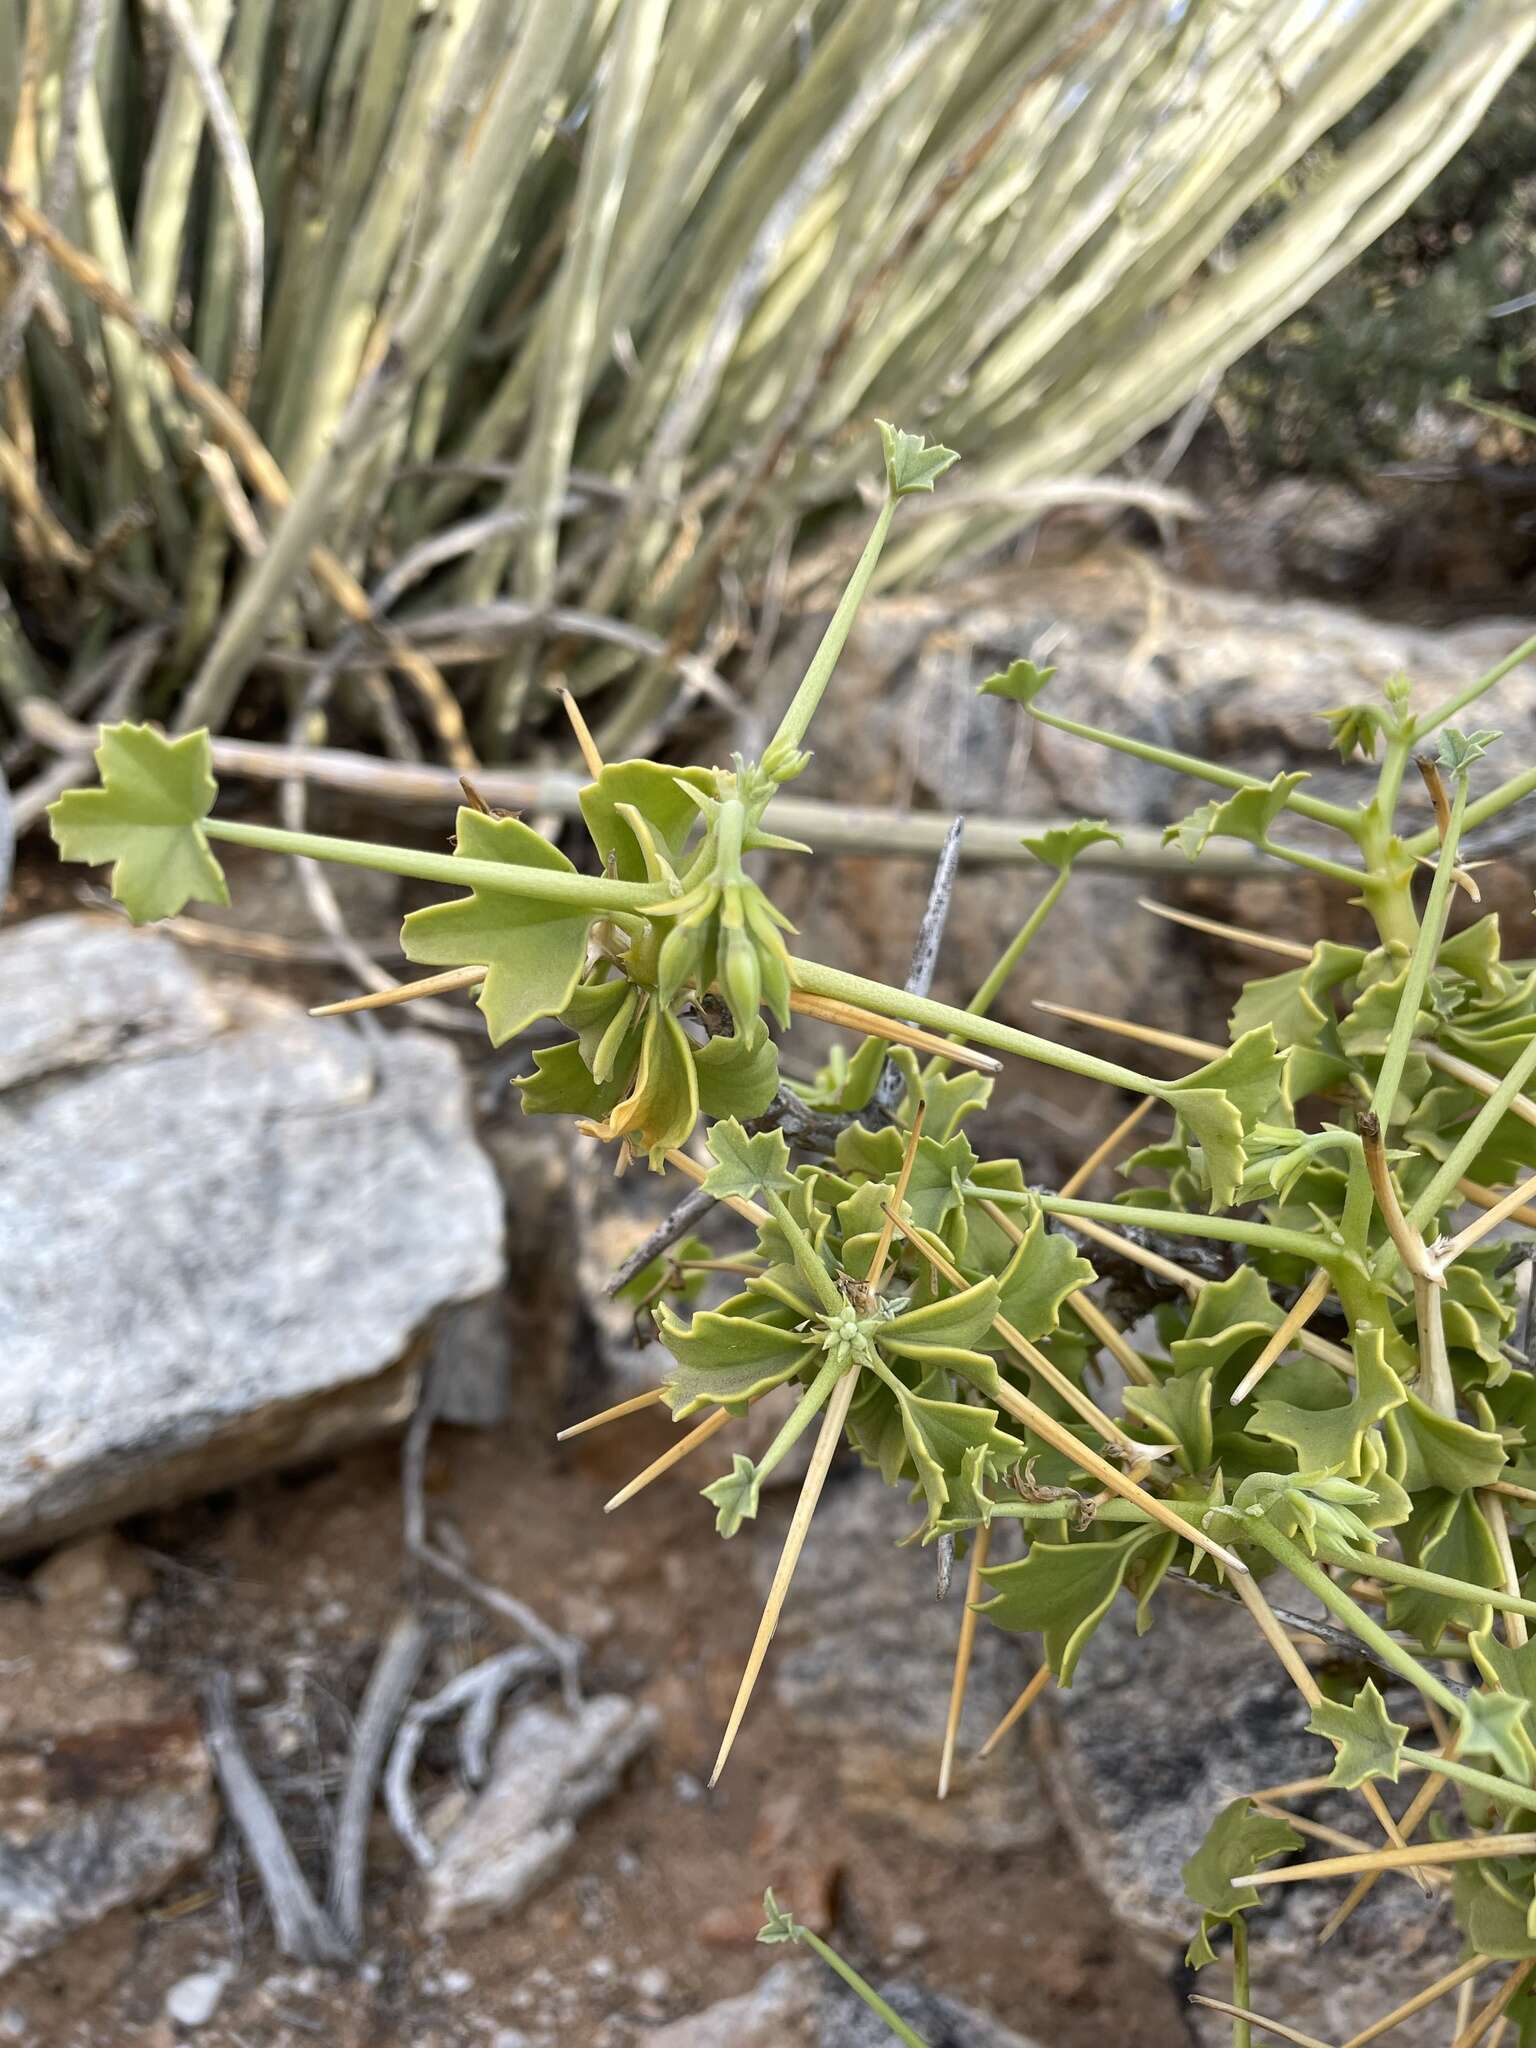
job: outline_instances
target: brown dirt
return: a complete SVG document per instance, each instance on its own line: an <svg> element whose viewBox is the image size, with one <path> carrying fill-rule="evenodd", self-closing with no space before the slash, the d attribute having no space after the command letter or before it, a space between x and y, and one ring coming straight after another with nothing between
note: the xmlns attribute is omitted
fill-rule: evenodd
<svg viewBox="0 0 1536 2048"><path fill-rule="evenodd" d="M660 1739L614 1800L582 1824L577 1847L558 1878L519 1914L477 1933L432 1938L420 1932L418 1884L382 1818L373 1837L362 1975L297 1970L278 1958L252 1879L230 1849L153 1910L123 1913L0 1985L0 2029L39 2048L167 2047L177 2036L161 2015L170 1985L237 1954L238 1970L198 2048L472 2048L514 2028L534 2044L597 2048L643 2041L651 2026L747 1988L769 1959L752 1941L763 1885L775 1882L805 1918L831 1900L840 1941L875 1970L915 1974L1043 2042L1079 2048L1102 2041L1107 2019L1126 2048L1169 2048L1184 2037L1171 1989L1122 1944L1059 1834L1029 1853L987 1857L941 1850L893 1824L840 1808L835 1764L761 1694L720 1792L702 1786L757 1617L744 1544L720 1545L689 1483L664 1479L611 1521L601 1502L663 1442L663 1431L646 1417L550 1454L525 1423L488 1436L443 1431L433 1450L430 1505L461 1529L478 1567L589 1640L588 1684L649 1699L662 1713ZM409 1586L401 1564L395 1452L380 1445L298 1478L273 1479L141 1524L132 1532L156 1579L134 1611L131 1641L169 1699L190 1703L210 1668L234 1672L248 1746L312 1872L323 1848L323 1820L372 1653ZM495 1640L466 1618L457 1662L483 1655ZM767 1515L754 1540L775 1541Z"/></svg>

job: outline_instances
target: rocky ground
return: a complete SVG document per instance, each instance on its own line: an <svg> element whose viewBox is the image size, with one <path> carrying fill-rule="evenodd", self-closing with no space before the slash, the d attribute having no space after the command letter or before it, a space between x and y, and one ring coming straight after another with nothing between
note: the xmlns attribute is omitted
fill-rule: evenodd
<svg viewBox="0 0 1536 2048"><path fill-rule="evenodd" d="M754 1946L764 1884L877 1978L933 2048L1118 2040L1149 2048L1188 2039L1177 1868L1223 1799L1316 1765L1287 1681L1254 1653L1244 1618L1170 1591L1152 1638L1107 1626L1067 1700L1042 1707L989 1768L964 1767L945 1805L931 1795L960 1599L935 1600L931 1558L893 1547L903 1517L857 1472L835 1474L747 1729L719 1793L704 1785L788 1511L782 1493L735 1544L719 1544L691 1477L667 1476L610 1519L602 1504L667 1441L651 1415L556 1448L559 1424L653 1378L600 1279L639 1236L652 1182L611 1183L559 1133L530 1131L506 1095L523 1056L489 1056L475 1036L307 1022L297 1006L343 989L287 878L256 859L231 862L236 926L278 940L259 954L211 948L206 929L144 938L78 906L80 886L27 846L0 941L0 1545L0 2038L55 2048L204 2041L212 2048L630 2048L875 2048L880 2033L808 1959ZM878 607L850 649L847 692L820 741L819 794L1020 812L1091 811L1151 823L1188 806L1168 776L1055 740L1028 758L969 686L999 659L1028 650L1062 663L1076 710L1273 774L1292 747L1332 790L1346 783L1312 714L1409 666L1431 687L1461 682L1519 637L1511 624L1409 630L1294 600L1232 598L1110 556L940 602ZM547 1671L512 1684L478 1795L449 1719L427 1725L412 1786L439 1865L424 1879L381 1809L371 1815L362 1937L345 1965L286 1958L252 1860L229 1826L205 1738L210 1680L227 1678L236 1731L320 1914L369 1678L412 1614L410 1693L428 1702L518 1636L406 1550L398 1436L428 1378L442 1414L426 1463L423 1534L441 1559L518 1598L583 1648L584 1709L571 1720ZM1244 962L1222 943L1178 936L1135 909L1144 878L1092 878L1009 997L1008 1014L1034 1024L1037 994L1215 1036ZM1433 1972L1447 1936L1403 1882L1381 1886L1326 1974L1310 1958L1317 1914L1295 1895L1266 1921L1254 1975L1303 2030L1341 2039ZM783 882L812 951L900 978L925 883L916 864L843 861L820 883ZM1040 1178L1083 1154L1119 1107L1029 1075L1000 1092L984 1142L1017 1148ZM939 985L963 994L1015 926L1032 888L1015 869L963 879ZM1345 931L1354 912L1290 882L1191 887L1159 876L1155 893L1296 932ZM984 1630L962 1740L969 1751L1029 1675L1028 1647ZM354 930L387 933L402 900L376 876L346 884ZM1535 699L1514 679L1487 710L1529 760ZM1519 849L1504 846L1484 892L1529 908Z"/></svg>

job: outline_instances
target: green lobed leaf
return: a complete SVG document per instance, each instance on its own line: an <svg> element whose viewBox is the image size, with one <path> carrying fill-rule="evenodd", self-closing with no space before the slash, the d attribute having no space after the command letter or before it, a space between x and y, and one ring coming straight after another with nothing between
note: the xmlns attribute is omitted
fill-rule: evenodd
<svg viewBox="0 0 1536 2048"><path fill-rule="evenodd" d="M713 794L715 775L700 768L682 770L644 759L606 764L598 777L578 793L582 816L606 871L625 881L652 880L643 843L619 806L629 806L645 820L655 843L675 868L700 814L688 791Z"/></svg>
<svg viewBox="0 0 1536 2048"><path fill-rule="evenodd" d="M52 835L62 857L95 865L112 862L111 891L136 925L175 915L192 899L226 906L230 899L222 869L209 848L203 826L217 795L206 728L172 740L149 726L121 723L101 728L95 759L102 778L99 789L66 791L47 808Z"/></svg>
<svg viewBox="0 0 1536 2048"><path fill-rule="evenodd" d="M1028 708L1057 672L1054 667L1040 668L1028 660L1020 659L1010 664L1008 668L985 679L978 687L978 694L988 694L1006 698Z"/></svg>
<svg viewBox="0 0 1536 2048"><path fill-rule="evenodd" d="M1190 1948L1187 1961L1197 1969L1216 1959L1208 1937L1216 1925L1233 1922L1241 1913L1259 1904L1261 1895L1247 1880L1276 1857L1303 1847L1302 1837L1286 1822L1257 1811L1251 1800L1244 1796L1229 1803L1214 1819L1199 1849L1184 1864L1181 1872L1187 1896L1204 1911L1200 1931Z"/></svg>
<svg viewBox="0 0 1536 2048"><path fill-rule="evenodd" d="M1041 835L1022 837L1021 844L1044 864L1060 873L1066 871L1086 848L1094 844L1109 843L1124 847L1123 835L1109 826L1107 820L1080 819L1069 825L1051 828ZM1043 673L1047 679L1054 671L1047 670ZM990 687L984 683L983 691Z"/></svg>
<svg viewBox="0 0 1536 2048"><path fill-rule="evenodd" d="M1111 1538L1082 1538L1059 1542L1035 1541L1023 1561L991 1568L982 1573L995 1596L979 1609L998 1626L1011 1632L1039 1631L1042 1635L1045 1659L1063 1687L1069 1686L1081 1652L1118 1592L1136 1555L1163 1533L1150 1523Z"/></svg>
<svg viewBox="0 0 1536 2048"><path fill-rule="evenodd" d="M1347 762L1357 753L1365 760L1374 760L1385 723L1384 715L1377 707L1367 704L1352 704L1327 709L1314 714L1327 722L1330 729L1330 740L1342 761Z"/></svg>
<svg viewBox="0 0 1536 2048"><path fill-rule="evenodd" d="M1381 1695L1373 1681L1367 1680L1348 1707L1326 1698L1317 1704L1307 1725L1309 1731L1335 1743L1338 1752L1329 1783L1344 1789L1354 1789L1368 1781L1382 1776L1396 1783L1401 1769L1401 1752L1408 1735L1408 1726L1390 1721Z"/></svg>
<svg viewBox="0 0 1536 2048"><path fill-rule="evenodd" d="M488 970L475 1000L485 1016L492 1044L500 1046L540 1019L558 1015L571 1002L585 964L592 913L472 886L467 896L409 913L402 926L401 949L410 962L443 968L480 965ZM456 848L465 858L575 874L571 861L530 827L516 818L494 819L466 806L457 811Z"/></svg>
<svg viewBox="0 0 1536 2048"><path fill-rule="evenodd" d="M1465 733L1451 727L1445 727L1439 732L1436 757L1443 772L1458 776L1466 773L1503 736L1499 731L1486 729Z"/></svg>
<svg viewBox="0 0 1536 2048"><path fill-rule="evenodd" d="M700 1494L717 1508L716 1533L727 1540L738 1532L744 1520L755 1519L759 1508L760 1481L756 1464L741 1452L735 1452L731 1472L703 1487Z"/></svg>
<svg viewBox="0 0 1536 2048"><path fill-rule="evenodd" d="M1050 1229L1043 1213L1036 1207L1020 1243L999 1278L998 1313L1030 1341L1037 1342L1053 1333L1058 1326L1061 1308L1071 1294L1093 1283L1097 1276L1091 1264L1077 1252L1075 1242L1064 1233Z"/></svg>
<svg viewBox="0 0 1536 2048"><path fill-rule="evenodd" d="M699 1114L710 1120L732 1118L750 1121L765 1114L778 1093L779 1077L777 1050L766 1032L760 1031L753 1036L725 1035L714 1037L693 1051L693 1063L697 1077Z"/></svg>
<svg viewBox="0 0 1536 2048"><path fill-rule="evenodd" d="M749 1136L735 1117L728 1117L712 1125L706 1135L706 1143L716 1162L701 1185L718 1199L730 1197L749 1199L766 1189L782 1193L792 1190L796 1183L789 1169L789 1147L781 1131L776 1129Z"/></svg>
<svg viewBox="0 0 1536 2048"><path fill-rule="evenodd" d="M664 1304L657 1311L658 1334L675 1361L665 1380L665 1398L675 1420L681 1420L708 1404L740 1409L794 1376L817 1354L813 1340L768 1320L766 1315L734 1311L729 1303L720 1311L700 1310L686 1324ZM751 1297L737 1297L755 1308Z"/></svg>
<svg viewBox="0 0 1536 2048"><path fill-rule="evenodd" d="M923 435L907 433L882 420L876 420L883 446L888 487L892 496L897 499L915 492L931 492L936 480L960 459L958 453L941 445L928 443Z"/></svg>
<svg viewBox="0 0 1536 2048"><path fill-rule="evenodd" d="M1211 799L1184 818L1165 827L1162 836L1164 845L1176 845L1193 862L1213 837L1231 837L1260 847L1266 843L1270 828L1286 806L1293 791L1309 777L1304 772L1280 773L1266 786L1240 789L1227 799Z"/></svg>

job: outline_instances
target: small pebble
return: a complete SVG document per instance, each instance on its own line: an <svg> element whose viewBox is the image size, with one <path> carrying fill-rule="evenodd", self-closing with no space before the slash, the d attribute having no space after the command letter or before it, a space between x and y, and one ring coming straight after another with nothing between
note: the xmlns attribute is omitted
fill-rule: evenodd
<svg viewBox="0 0 1536 2048"><path fill-rule="evenodd" d="M165 2008L167 2016L181 2026L190 2029L200 2028L212 2018L222 1998L229 1976L227 1967L193 1973L172 1986L166 1997Z"/></svg>
<svg viewBox="0 0 1536 2048"><path fill-rule="evenodd" d="M641 1998L651 2003L664 1999L670 1989L670 1975L663 1967L651 1966L639 1972L635 1980L635 1987Z"/></svg>
<svg viewBox="0 0 1536 2048"><path fill-rule="evenodd" d="M492 2038L491 2048L530 2048L529 2037L517 2028L500 2028Z"/></svg>
<svg viewBox="0 0 1536 2048"><path fill-rule="evenodd" d="M475 1980L471 1973L461 1968L448 1968L442 1972L439 1982L442 1993L451 1997L461 1996L473 1989Z"/></svg>
<svg viewBox="0 0 1536 2048"><path fill-rule="evenodd" d="M706 1795L706 1789L700 1780L685 1772L679 1772L674 1779L674 1794L680 1802L686 1804L699 1803Z"/></svg>
<svg viewBox="0 0 1536 2048"><path fill-rule="evenodd" d="M595 1956L588 1962L586 1972L589 1979L595 1982L606 1982L614 1976L614 1965L611 1959L605 1956Z"/></svg>
<svg viewBox="0 0 1536 2048"><path fill-rule="evenodd" d="M913 1922L901 1922L892 1930L891 1947L898 1955L914 1955L928 1945L929 1939L927 1932L920 1924Z"/></svg>
<svg viewBox="0 0 1536 2048"><path fill-rule="evenodd" d="M0 2037L9 2040L20 2040L25 2037L29 2023L25 2013L20 2007L12 2006L0 2012Z"/></svg>

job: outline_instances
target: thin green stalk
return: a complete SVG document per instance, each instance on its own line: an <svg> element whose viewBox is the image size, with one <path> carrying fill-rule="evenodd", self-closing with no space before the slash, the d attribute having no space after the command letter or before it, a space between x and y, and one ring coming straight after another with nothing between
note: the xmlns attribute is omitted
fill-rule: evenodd
<svg viewBox="0 0 1536 2048"><path fill-rule="evenodd" d="M778 1466L825 1404L842 1373L852 1368L830 1357L805 1391L756 1466L757 1481L762 1482Z"/></svg>
<svg viewBox="0 0 1536 2048"><path fill-rule="evenodd" d="M1536 1805L1536 1791L1520 1786L1438 1753L1428 1753L1405 1747L1399 1755L1402 1766L1443 1777L1482 1795L1512 1812L1531 1812Z"/></svg>
<svg viewBox="0 0 1536 2048"><path fill-rule="evenodd" d="M1030 715L1038 721L1062 731L1149 762L1231 790L1262 789L1268 786L1261 778L1219 766L1203 759L1083 723L1031 704ZM1359 839L1359 812L1294 791L1288 800L1287 809L1341 831L1351 839ZM1289 850L1275 848L1275 852L1289 858ZM1347 870L1351 880L1359 879L1353 870Z"/></svg>
<svg viewBox="0 0 1536 2048"><path fill-rule="evenodd" d="M1246 1922L1242 1914L1237 1914L1232 1921L1233 1947L1232 1951L1233 2005L1250 2008L1250 1976L1248 1936ZM1245 2018L1234 2017L1232 2024L1232 2048L1252 2048L1252 2031L1250 2022Z"/></svg>
<svg viewBox="0 0 1536 2048"><path fill-rule="evenodd" d="M848 584L810 664L780 722L764 758L794 753L800 746L834 670L889 533L898 500L888 491L876 522Z"/></svg>
<svg viewBox="0 0 1536 2048"><path fill-rule="evenodd" d="M1536 1068L1536 1035L1482 1106L1422 1194L1407 1212L1407 1223L1421 1232L1454 1191ZM1395 1250L1389 1245L1383 1251L1395 1257Z"/></svg>
<svg viewBox="0 0 1536 2048"><path fill-rule="evenodd" d="M796 1255L796 1264L802 1276L820 1299L825 1310L834 1316L847 1305L803 1229L790 1212L780 1195L774 1189L763 1189L764 1201Z"/></svg>
<svg viewBox="0 0 1536 2048"><path fill-rule="evenodd" d="M1037 1191L1030 1198L1048 1214L1085 1217L1121 1228L1143 1228L1171 1235L1187 1235L1217 1239L1306 1259L1311 1266L1325 1265L1331 1273L1351 1257L1343 1248L1325 1245L1314 1235L1225 1216L1149 1209L1069 1198Z"/></svg>
<svg viewBox="0 0 1536 2048"><path fill-rule="evenodd" d="M1414 724L1412 737L1415 744L1443 725L1487 692L1522 663L1536 653L1536 634L1522 643L1492 668Z"/></svg>
<svg viewBox="0 0 1536 2048"><path fill-rule="evenodd" d="M1456 1693L1406 1649L1343 1591L1322 1567L1268 1521L1262 1518L1243 1524L1243 1536L1262 1545L1381 1661L1459 1721L1462 1706Z"/></svg>
<svg viewBox="0 0 1536 2048"><path fill-rule="evenodd" d="M840 1978L845 1982L907 2048L929 2048L860 1974L856 1971L826 1942L806 1928L799 1926L796 1938L813 1952Z"/></svg>
<svg viewBox="0 0 1536 2048"><path fill-rule="evenodd" d="M1456 869L1455 857L1468 798L1467 776L1457 776L1457 789L1425 911L1370 1104L1384 1134L1388 1126L1415 1033L1420 1006L1443 936Z"/></svg>
<svg viewBox="0 0 1536 2048"><path fill-rule="evenodd" d="M1501 1611L1536 1618L1536 1603L1494 1588L1477 1585L1388 1557L1356 1552L1350 1545L1319 1540L1318 1553L1329 1562L1360 1575L1467 1602L1486 1605Z"/></svg>
<svg viewBox="0 0 1536 2048"><path fill-rule="evenodd" d="M965 1008L973 1014L986 1014L1041 928L1063 892L1070 875L1070 868L1063 868L998 960Z"/></svg>
<svg viewBox="0 0 1536 2048"><path fill-rule="evenodd" d="M654 905L666 892L656 886L505 863L474 860L448 855L210 818L201 827L209 838L293 856L340 863L456 887L478 888L596 912L640 911Z"/></svg>
<svg viewBox="0 0 1536 2048"><path fill-rule="evenodd" d="M1316 874L1321 877L1353 888L1361 886L1365 878L1363 870L1310 853L1302 849L1279 844L1266 837L1258 842L1261 852Z"/></svg>

